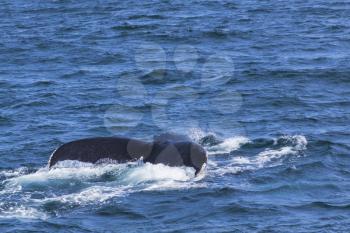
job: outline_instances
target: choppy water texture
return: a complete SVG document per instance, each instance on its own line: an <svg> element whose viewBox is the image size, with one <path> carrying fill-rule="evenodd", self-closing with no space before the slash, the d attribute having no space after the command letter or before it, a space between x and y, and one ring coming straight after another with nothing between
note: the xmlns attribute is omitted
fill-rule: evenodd
<svg viewBox="0 0 350 233"><path fill-rule="evenodd" d="M348 1L167 1L83 1L55 0L45 1L3 0L0 4L0 141L0 232L134 232L138 231L175 232L350 232L350 142L350 82L349 71L350 27L349 23L350 5ZM205 171L196 178L191 168L171 168L164 165L144 164L140 161L127 164L107 164L93 165L69 161L59 164L50 171L46 168L47 160L54 149L65 142L85 137L123 135L149 140L155 135L168 131L182 133L205 146L210 158Z"/></svg>

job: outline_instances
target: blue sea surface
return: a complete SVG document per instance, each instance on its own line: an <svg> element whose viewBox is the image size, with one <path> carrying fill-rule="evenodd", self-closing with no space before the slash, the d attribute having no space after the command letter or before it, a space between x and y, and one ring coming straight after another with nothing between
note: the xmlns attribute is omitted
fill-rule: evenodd
<svg viewBox="0 0 350 233"><path fill-rule="evenodd" d="M301 0L171 1L96 1L50 0L44 1L2 0L0 6L0 232L294 232L350 232L350 1ZM103 164L95 165L67 160L48 170L47 162L52 152L63 143L87 137L106 136L126 136L151 141L153 137L166 132L183 134L204 146L208 154L208 165L198 177L192 168L148 164L140 161L123 164Z"/></svg>

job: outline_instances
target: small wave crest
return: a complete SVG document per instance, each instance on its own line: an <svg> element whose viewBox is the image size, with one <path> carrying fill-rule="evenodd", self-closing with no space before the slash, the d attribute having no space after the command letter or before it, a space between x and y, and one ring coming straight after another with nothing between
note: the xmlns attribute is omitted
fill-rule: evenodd
<svg viewBox="0 0 350 233"><path fill-rule="evenodd" d="M0 218L9 218L28 219L46 219L49 217L43 212L42 212L35 208L31 207L23 206L24 205L20 205L18 206L12 206L10 207L0 206Z"/></svg>
<svg viewBox="0 0 350 233"><path fill-rule="evenodd" d="M250 142L249 138L242 136L238 136L228 137L224 139L220 139L215 133L207 133L199 129L191 129L189 132L189 137L196 142L199 143L205 147L209 155L222 154L226 154L236 150L240 148L241 146Z"/></svg>
<svg viewBox="0 0 350 233"><path fill-rule="evenodd" d="M251 170L255 170L267 167L276 166L281 165L285 158L289 158L291 156L297 156L302 154L306 150L308 142L305 136L301 135L295 135L291 136L283 136L275 139L274 148L267 148L254 156L236 156L231 159L226 165L219 166L214 163L212 169L214 169L217 174L223 175L229 173L234 174L245 171Z"/></svg>
<svg viewBox="0 0 350 233"><path fill-rule="evenodd" d="M207 133L199 129L192 129L189 134L190 138L205 147L209 156L208 161L208 170L207 175L212 176L230 174L235 174L246 171L250 171L268 167L281 165L285 159L292 158L303 154L307 147L308 142L305 136L301 135L286 135L275 138L264 138L250 139L244 136L238 136L228 137L224 139L220 139L215 133ZM248 153L245 155L233 156L232 152L239 153ZM214 155L225 155L224 159L220 156L212 156ZM247 154L249 153L254 153L255 155ZM229 160L225 159L229 155Z"/></svg>
<svg viewBox="0 0 350 233"><path fill-rule="evenodd" d="M208 148L208 153L209 155L218 154L222 154L229 153L232 151L239 149L242 145L250 142L250 141L247 137L239 136L235 136L237 137L233 137L225 139L224 141L214 146Z"/></svg>

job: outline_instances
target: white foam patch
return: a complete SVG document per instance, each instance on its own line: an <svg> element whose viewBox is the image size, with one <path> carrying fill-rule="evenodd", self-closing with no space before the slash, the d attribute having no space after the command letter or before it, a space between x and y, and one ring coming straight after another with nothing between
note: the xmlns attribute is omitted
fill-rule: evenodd
<svg viewBox="0 0 350 233"><path fill-rule="evenodd" d="M36 209L32 207L28 207L21 205L20 206L12 207L7 208L9 209L4 210L0 210L0 218L7 218L26 219L42 219L44 220L48 218L48 217L45 213L41 212Z"/></svg>
<svg viewBox="0 0 350 233"><path fill-rule="evenodd" d="M99 164L97 165L75 161L65 161L50 169L46 168L42 168L34 173L10 178L5 181L5 186L0 195L6 195L6 193L17 193L20 197L20 202L24 205L23 208L7 211L13 211L8 216L26 216L36 218L42 218L39 211L36 213L32 203L39 205L52 201L81 205L90 204L98 202L104 202L112 198L124 196L134 192L153 190L175 190L201 187L198 183L199 178L195 176L195 169L187 167L171 167L161 164L155 164L135 162L122 164ZM45 197L41 199L32 199L30 194L33 189L42 193ZM75 187L73 180L78 180L82 185ZM108 174L111 179L105 180L104 175ZM4 215L9 212L2 211L1 213ZM203 173L202 177L206 176Z"/></svg>
<svg viewBox="0 0 350 233"><path fill-rule="evenodd" d="M114 186L94 186L86 188L79 192L58 196L51 198L46 198L45 201L59 201L65 203L72 203L81 205L88 204L92 202L104 202L112 198L124 196L134 192L156 190L176 190L181 189L196 188L200 186L193 182L194 174L195 170L183 167L171 167L161 164L153 164L147 163L140 166L129 168L121 179L117 183L113 183Z"/></svg>
<svg viewBox="0 0 350 233"><path fill-rule="evenodd" d="M136 162L123 164L102 164L96 165L88 163L84 163L75 161L64 161L64 163L60 163L56 166L49 170L48 168L40 168L37 172L16 177L6 180L10 183L20 184L27 184L51 182L55 180L69 180L73 179L82 180L82 181L100 177L107 173L118 171L124 175L120 181L129 183L130 184L136 184L148 181L174 180L179 181L187 181L194 178L195 169L188 167L170 167L163 164L152 164L148 163L142 164Z"/></svg>
<svg viewBox="0 0 350 233"><path fill-rule="evenodd" d="M241 167L234 164L228 164L224 166L214 167L216 168L211 168L212 171L210 172L215 176L223 176L227 174L236 174L244 171L253 169L253 167L249 166Z"/></svg>
<svg viewBox="0 0 350 233"><path fill-rule="evenodd" d="M159 181L166 180L183 181L187 181L194 177L195 169L188 167L170 167L163 164L155 164L145 163L143 166L137 167L130 170L127 175L125 179L128 183L136 184L148 181Z"/></svg>
<svg viewBox="0 0 350 233"><path fill-rule="evenodd" d="M0 176L3 176L7 178L16 177L27 173L28 171L29 170L25 167L22 167L17 169L11 170L6 170L0 171Z"/></svg>
<svg viewBox="0 0 350 233"><path fill-rule="evenodd" d="M236 156L238 157L234 157L232 160L234 163L239 164L246 164L250 163L250 162L249 158L240 156Z"/></svg>
<svg viewBox="0 0 350 233"><path fill-rule="evenodd" d="M96 186L92 186L77 192L51 198L46 198L45 201L59 201L65 203L72 203L81 205L96 202L104 202L112 198L124 196L134 192L153 190L174 190L200 187L195 183L194 174L195 172L193 168L181 167L171 167L161 164L154 164L146 163L138 166L126 168L120 179L110 184L105 183L104 185Z"/></svg>
<svg viewBox="0 0 350 233"><path fill-rule="evenodd" d="M296 155L303 151L307 149L307 140L305 136L301 135L296 135L294 136L284 136L277 139L283 139L292 144L291 146L285 146L278 149L270 149L268 148L255 156L249 157L241 156L237 156L233 158L227 165L221 167L215 164L212 169L213 169L215 174L224 175L229 173L234 174L245 171L250 170L255 170L260 169L266 167L276 166L281 164L282 160L285 156Z"/></svg>
<svg viewBox="0 0 350 233"><path fill-rule="evenodd" d="M278 159L286 155L293 155L297 153L299 151L294 150L294 148L292 147L282 147L282 148L275 150L266 150L258 154L259 155L255 157L253 161L259 168L264 167L265 164L275 159Z"/></svg>
<svg viewBox="0 0 350 233"><path fill-rule="evenodd" d="M145 166L135 168L130 170L124 180L130 184L145 184L142 190L177 190L195 188L203 187L203 185L197 182L205 176L205 171L199 176L195 177L195 171L193 168L185 167L171 167L161 164L153 164L147 163L143 165Z"/></svg>
<svg viewBox="0 0 350 233"><path fill-rule="evenodd" d="M169 180L165 180L165 181L151 184L144 188L145 191L152 191L156 190L158 191L177 190L184 190L188 189L201 188L206 187L206 184L202 183L192 182L181 182Z"/></svg>
<svg viewBox="0 0 350 233"><path fill-rule="evenodd" d="M76 161L65 161L59 164L51 169L46 168L40 168L37 172L8 179L8 182L11 184L24 185L36 183L49 183L55 180L65 180L74 179L85 180L94 178L99 177L104 174L110 171L117 169L121 165L114 164L110 164L103 166L96 166L92 164L88 163L84 163Z"/></svg>
<svg viewBox="0 0 350 233"><path fill-rule="evenodd" d="M285 139L293 143L295 149L300 151L301 150L306 150L308 142L305 136L301 135L296 135L292 136L282 136L281 138Z"/></svg>
<svg viewBox="0 0 350 233"><path fill-rule="evenodd" d="M251 141L246 137L241 136L237 136L235 137L231 137L226 139L221 143L217 145L207 148L208 152L209 155L218 154L225 154L229 153L238 149L243 145L248 143Z"/></svg>
<svg viewBox="0 0 350 233"><path fill-rule="evenodd" d="M87 188L79 192L53 197L51 198L47 198L43 201L58 201L64 203L72 203L82 205L97 202L104 202L111 198L116 197L123 196L127 194L127 190L126 187L115 187L97 186L93 186L88 188Z"/></svg>

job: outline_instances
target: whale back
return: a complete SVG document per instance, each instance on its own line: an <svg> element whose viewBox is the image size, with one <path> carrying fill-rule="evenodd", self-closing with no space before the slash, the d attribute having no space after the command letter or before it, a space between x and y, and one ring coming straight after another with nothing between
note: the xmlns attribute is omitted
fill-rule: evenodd
<svg viewBox="0 0 350 233"><path fill-rule="evenodd" d="M119 163L123 163L140 159L142 157L145 162L149 162L154 164L161 163L170 166L186 166L193 167L196 171L196 175L201 169L203 164L207 162L207 158L206 151L199 145L190 141L183 141L183 138L164 135L151 143L138 140L120 137L104 137L81 139L64 144L54 151L49 160L48 166L50 168L60 161L69 160L75 160L83 162L95 163L107 161L113 161Z"/></svg>
<svg viewBox="0 0 350 233"><path fill-rule="evenodd" d="M152 146L148 143L143 142L138 140L131 140L127 138L119 137L98 137L96 138L90 138L73 141L65 144L56 149L51 156L49 162L49 167L54 166L57 162L67 160L75 160L79 161L84 162L96 163L103 160L112 160L121 163L136 160L145 155L145 153L149 152Z"/></svg>

